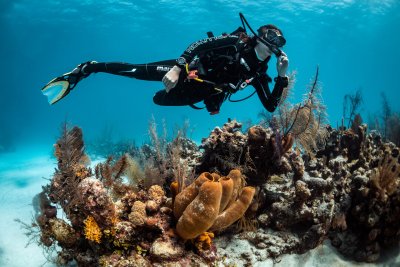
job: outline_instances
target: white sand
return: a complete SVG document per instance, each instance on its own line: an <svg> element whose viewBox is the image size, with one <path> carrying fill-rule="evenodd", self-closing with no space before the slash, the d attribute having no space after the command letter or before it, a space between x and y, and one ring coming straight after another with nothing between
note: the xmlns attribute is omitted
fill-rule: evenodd
<svg viewBox="0 0 400 267"><path fill-rule="evenodd" d="M0 155L0 215L1 213L0 226L1 231L0 238L0 266L17 267L55 266L47 263L41 248L34 243L25 248L28 238L24 234L20 224L13 220L17 218L27 223L30 223L34 212L32 204L32 199L37 193L41 192L41 186L47 184L48 181L42 178L50 178L55 166L55 161L50 158L50 150L43 153L32 152L26 153L15 152Z"/></svg>

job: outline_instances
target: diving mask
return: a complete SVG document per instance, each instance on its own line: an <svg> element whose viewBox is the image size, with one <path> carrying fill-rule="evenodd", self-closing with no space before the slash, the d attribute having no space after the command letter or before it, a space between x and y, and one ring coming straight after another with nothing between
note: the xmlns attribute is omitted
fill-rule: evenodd
<svg viewBox="0 0 400 267"><path fill-rule="evenodd" d="M282 52L279 48L285 45L286 41L285 39L278 30L274 29L266 29L262 27L261 26L258 30L258 34L259 33L257 37L259 41L265 44L277 57L281 56Z"/></svg>
<svg viewBox="0 0 400 267"><path fill-rule="evenodd" d="M282 47L285 45L286 41L284 37L278 31L274 29L267 29L266 31L261 37L267 42L271 45L277 47Z"/></svg>

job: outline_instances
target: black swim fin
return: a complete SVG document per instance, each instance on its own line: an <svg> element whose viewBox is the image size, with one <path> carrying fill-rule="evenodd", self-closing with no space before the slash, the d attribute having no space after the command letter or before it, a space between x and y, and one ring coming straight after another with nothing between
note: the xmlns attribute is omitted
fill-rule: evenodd
<svg viewBox="0 0 400 267"><path fill-rule="evenodd" d="M59 101L69 94L70 91L75 88L79 81L89 76L89 74L85 74L81 71L88 62L79 65L73 70L58 77L52 80L45 86L41 90L42 92L48 99L49 104L51 105Z"/></svg>

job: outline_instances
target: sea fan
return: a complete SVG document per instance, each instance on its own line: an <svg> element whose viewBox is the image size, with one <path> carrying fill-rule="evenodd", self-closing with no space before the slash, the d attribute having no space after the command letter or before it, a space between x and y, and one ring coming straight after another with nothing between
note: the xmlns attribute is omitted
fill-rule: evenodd
<svg viewBox="0 0 400 267"><path fill-rule="evenodd" d="M126 154L122 156L116 161L114 163L110 156L105 163L100 163L96 165L95 170L96 178L103 182L104 186L112 192L114 196L118 196L122 195L129 189L128 186L123 183L122 175L123 175L128 167L127 155Z"/></svg>
<svg viewBox="0 0 400 267"><path fill-rule="evenodd" d="M277 120L284 134L283 133L284 138L290 134L295 138L297 144L304 149L307 153L312 154L320 146L324 144L327 134L326 128L324 125L327 119L326 108L322 101L321 92L321 88L318 82L319 69L317 66L316 75L308 93L306 94L302 103L292 106L286 101L281 103L278 110Z"/></svg>
<svg viewBox="0 0 400 267"><path fill-rule="evenodd" d="M62 129L62 135L55 145L55 155L58 161L58 168L55 173L50 186L49 197L52 202L60 204L66 213L67 217L71 220L75 212L75 205L79 202L79 198L76 194L76 189L81 181L85 178L91 175L91 170L83 167L87 162L87 157L84 153L84 147L82 131L79 127L75 127L70 130L68 128L67 123L64 123ZM86 169L83 173L82 169Z"/></svg>
<svg viewBox="0 0 400 267"><path fill-rule="evenodd" d="M386 201L388 197L392 195L397 190L400 185L400 165L397 157L393 157L386 152L382 159L381 158L377 167L373 169L372 174L370 178L371 183L376 190L379 196L382 201Z"/></svg>

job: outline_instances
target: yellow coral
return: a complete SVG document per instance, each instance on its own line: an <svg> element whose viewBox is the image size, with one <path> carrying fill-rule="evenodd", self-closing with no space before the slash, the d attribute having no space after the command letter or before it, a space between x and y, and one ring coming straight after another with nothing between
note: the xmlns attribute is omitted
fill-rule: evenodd
<svg viewBox="0 0 400 267"><path fill-rule="evenodd" d="M94 242L99 243L102 236L102 233L100 228L92 216L88 216L86 220L84 222L84 231L86 239L87 239Z"/></svg>
<svg viewBox="0 0 400 267"><path fill-rule="evenodd" d="M214 239L214 234L211 232L204 232L204 233L197 237L195 241L195 245L196 247L199 251L208 250L211 248L212 240L213 237Z"/></svg>

